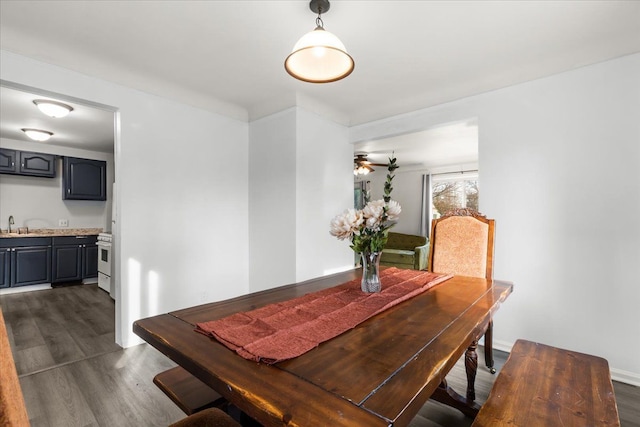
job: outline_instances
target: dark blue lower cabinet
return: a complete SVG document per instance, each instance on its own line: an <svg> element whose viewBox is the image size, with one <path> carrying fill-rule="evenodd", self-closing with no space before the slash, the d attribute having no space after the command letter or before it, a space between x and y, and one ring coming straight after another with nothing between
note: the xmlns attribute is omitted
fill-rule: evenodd
<svg viewBox="0 0 640 427"><path fill-rule="evenodd" d="M98 277L98 246L94 243L87 243L83 248L83 267L82 278L94 278Z"/></svg>
<svg viewBox="0 0 640 427"><path fill-rule="evenodd" d="M75 236L53 237L53 272L52 283L56 283L80 281L85 278L90 278L97 277L98 259L97 236Z"/></svg>
<svg viewBox="0 0 640 427"><path fill-rule="evenodd" d="M17 247L11 249L11 286L16 287L51 282L51 246L34 246L32 247Z"/></svg>
<svg viewBox="0 0 640 427"><path fill-rule="evenodd" d="M53 272L52 283L78 281L82 279L82 245L68 245L60 246L54 245L53 250Z"/></svg>
<svg viewBox="0 0 640 427"><path fill-rule="evenodd" d="M37 237L31 238L0 238L0 288L4 288L49 283L75 282L87 278L94 278L98 276L98 257L97 236L91 235L89 236L67 236L48 238Z"/></svg>
<svg viewBox="0 0 640 427"><path fill-rule="evenodd" d="M51 238L35 237L37 238L0 238L0 288L24 286L29 285L47 283L51 283Z"/></svg>
<svg viewBox="0 0 640 427"><path fill-rule="evenodd" d="M10 286L10 260L11 248L0 248L0 288L5 288Z"/></svg>

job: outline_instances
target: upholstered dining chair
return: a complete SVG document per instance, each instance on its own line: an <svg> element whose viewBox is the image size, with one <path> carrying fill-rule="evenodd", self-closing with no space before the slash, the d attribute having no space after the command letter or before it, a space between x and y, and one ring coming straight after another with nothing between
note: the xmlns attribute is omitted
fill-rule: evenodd
<svg viewBox="0 0 640 427"><path fill-rule="evenodd" d="M463 209L456 209L433 221L431 226L429 260L429 271L459 275L492 279L495 229L495 221L487 218L475 210L465 208ZM493 359L492 344L493 323L491 319L484 334L484 344L485 364L492 374L496 372Z"/></svg>

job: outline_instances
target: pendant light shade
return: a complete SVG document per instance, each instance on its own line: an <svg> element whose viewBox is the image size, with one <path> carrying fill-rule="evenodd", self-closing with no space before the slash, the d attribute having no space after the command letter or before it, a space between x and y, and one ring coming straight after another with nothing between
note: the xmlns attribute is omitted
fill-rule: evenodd
<svg viewBox="0 0 640 427"><path fill-rule="evenodd" d="M314 0L310 2L310 9L318 14L316 21L317 27L312 31L304 35L295 45L291 54L285 59L285 68L288 73L295 78L303 81L315 83L327 83L342 79L350 74L354 68L354 60L347 52L343 43L333 34L325 30L320 16L329 9L329 1Z"/></svg>

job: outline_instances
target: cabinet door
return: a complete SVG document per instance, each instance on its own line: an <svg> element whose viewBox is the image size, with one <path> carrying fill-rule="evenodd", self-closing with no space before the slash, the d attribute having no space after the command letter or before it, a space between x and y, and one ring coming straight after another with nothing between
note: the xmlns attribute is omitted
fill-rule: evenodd
<svg viewBox="0 0 640 427"><path fill-rule="evenodd" d="M35 247L19 247L11 249L11 286L13 287L44 283L51 283L51 246L37 246Z"/></svg>
<svg viewBox="0 0 640 427"><path fill-rule="evenodd" d="M15 174L17 171L16 154L15 150L4 149L0 149L0 173L10 173Z"/></svg>
<svg viewBox="0 0 640 427"><path fill-rule="evenodd" d="M95 160L65 157L63 161L63 198L73 200L106 200L106 162Z"/></svg>
<svg viewBox="0 0 640 427"><path fill-rule="evenodd" d="M19 173L25 175L48 177L55 177L56 173L56 160L55 155L40 153L28 152L20 151L19 154L20 160L19 169Z"/></svg>
<svg viewBox="0 0 640 427"><path fill-rule="evenodd" d="M53 276L52 283L78 281L82 279L82 245L68 245L60 246L54 245L53 250Z"/></svg>
<svg viewBox="0 0 640 427"><path fill-rule="evenodd" d="M98 246L94 243L92 244L86 244L83 249L84 254L83 261L83 271L82 278L93 278L98 276Z"/></svg>
<svg viewBox="0 0 640 427"><path fill-rule="evenodd" d="M0 288L10 287L10 277L9 273L10 269L10 258L11 248L0 248Z"/></svg>

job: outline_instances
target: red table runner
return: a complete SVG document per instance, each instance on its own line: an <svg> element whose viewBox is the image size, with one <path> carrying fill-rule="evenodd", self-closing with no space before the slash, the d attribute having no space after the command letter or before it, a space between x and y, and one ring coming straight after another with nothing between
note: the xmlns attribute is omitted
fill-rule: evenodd
<svg viewBox="0 0 640 427"><path fill-rule="evenodd" d="M379 313L427 290L432 287L449 279L452 275L438 274L422 271L397 269L391 266L380 273L382 288L380 293L363 293L360 289L360 278L331 288L315 292L290 300L265 306L251 311L238 313L221 319L196 324L196 331L216 339L245 358L270 364L296 357L316 347L321 343L337 336Z"/></svg>

